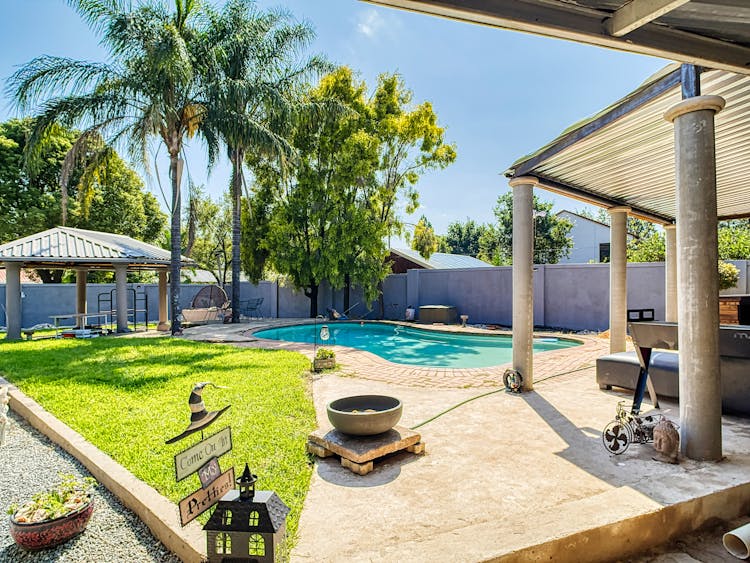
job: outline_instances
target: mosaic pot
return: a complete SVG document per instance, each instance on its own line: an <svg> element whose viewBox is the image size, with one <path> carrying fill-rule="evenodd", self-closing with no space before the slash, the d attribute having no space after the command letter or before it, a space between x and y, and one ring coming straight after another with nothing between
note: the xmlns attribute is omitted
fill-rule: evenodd
<svg viewBox="0 0 750 563"><path fill-rule="evenodd" d="M17 523L11 515L10 520L10 533L15 542L24 549L32 551L54 547L67 541L83 531L88 523L94 508L93 499L76 511L58 518L35 523Z"/></svg>

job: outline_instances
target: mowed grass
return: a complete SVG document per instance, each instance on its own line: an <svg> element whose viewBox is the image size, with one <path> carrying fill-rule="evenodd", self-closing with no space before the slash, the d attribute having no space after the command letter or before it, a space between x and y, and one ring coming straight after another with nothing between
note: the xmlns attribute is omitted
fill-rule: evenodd
<svg viewBox="0 0 750 563"><path fill-rule="evenodd" d="M175 503L201 486L195 474L176 483L173 456L200 441L200 431L169 446L164 442L187 428L190 415L188 398L194 383L208 381L228 389L205 388L203 398L208 411L217 410L228 404L230 408L203 433L207 436L229 425L232 429L233 450L219 459L223 471L233 465L238 477L246 461L259 478L255 489L274 490L291 509L287 524L290 537L294 537L304 498L308 489L312 466L304 448L307 436L315 427L315 414L309 387L309 361L299 353L236 348L228 345L201 343L169 338L100 338L4 342L0 346L0 374L98 447Z"/></svg>

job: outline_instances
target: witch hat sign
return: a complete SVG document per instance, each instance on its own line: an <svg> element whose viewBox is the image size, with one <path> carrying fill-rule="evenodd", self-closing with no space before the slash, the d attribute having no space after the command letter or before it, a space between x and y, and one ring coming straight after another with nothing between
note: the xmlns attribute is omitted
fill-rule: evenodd
<svg viewBox="0 0 750 563"><path fill-rule="evenodd" d="M215 385L209 382L204 382L195 384L189 398L188 402L191 412L190 422L187 428L180 434L166 441L166 444L171 444L180 440L195 432L203 429L207 427L232 405L228 405L217 411L207 411L202 398L202 392L206 386L211 386L217 388L227 388Z"/></svg>

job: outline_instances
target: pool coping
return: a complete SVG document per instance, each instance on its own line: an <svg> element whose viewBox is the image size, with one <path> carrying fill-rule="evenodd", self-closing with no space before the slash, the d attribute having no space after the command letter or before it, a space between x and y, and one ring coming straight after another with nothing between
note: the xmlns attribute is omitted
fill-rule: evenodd
<svg viewBox="0 0 750 563"><path fill-rule="evenodd" d="M406 365L391 362L371 352L336 344L325 346L336 351L337 366L341 375L408 386L448 388L477 388L502 386L502 373L513 366L511 362L480 368L448 368ZM608 352L609 340L601 338L594 334L566 333L567 332L536 330L533 337L554 337L562 339L580 341L581 345L559 350L534 353L534 380L537 381L592 366L597 358ZM228 329L222 332L233 335L226 340L242 346L266 349L280 349L301 352L312 360L315 346L311 344L265 339L253 335L261 330L306 324L316 324L315 319L272 319L250 327ZM481 328L474 325L463 327L459 325L430 325L400 321L359 321L355 322L390 324L431 331L463 334L512 336L510 330ZM325 321L332 324L345 321Z"/></svg>

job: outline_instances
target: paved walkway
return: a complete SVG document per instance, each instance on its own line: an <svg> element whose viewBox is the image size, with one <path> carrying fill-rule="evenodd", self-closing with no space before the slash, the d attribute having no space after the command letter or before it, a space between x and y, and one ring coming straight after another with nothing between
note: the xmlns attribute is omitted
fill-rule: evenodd
<svg viewBox="0 0 750 563"><path fill-rule="evenodd" d="M390 362L372 353L348 347L326 345L336 351L336 360L340 367L341 375L355 376L361 379L414 387L449 389L454 388L502 387L502 376L505 369L511 367L510 363L484 368L469 368L465 369L406 366ZM262 329L301 323L310 323L310 319L273 319L255 321L239 325L225 325L217 324L194 327L185 331L185 338L208 341L231 342L239 346L291 350L302 352L312 359L314 346L309 344L285 342L258 338L252 334ZM590 334L547 333L543 336L557 336L581 341L582 345L561 350L534 354L534 379L537 381L595 365L595 359L607 353L610 341ZM494 335L511 333L474 327L415 325L422 328L454 333Z"/></svg>
<svg viewBox="0 0 750 563"><path fill-rule="evenodd" d="M385 394L399 397L404 404L403 427L418 427L427 449L424 456L402 453L377 461L373 473L360 477L343 468L335 456L318 460L301 518L292 561L365 562L386 561L433 562L523 561L590 562L611 560L649 562L729 561L720 544L720 535L739 520L716 527L699 540L668 543L706 519L731 520L750 507L750 428L747 420L724 417L723 448L727 459L719 464L682 460L678 466L653 462L653 445L633 445L622 456L609 455L601 443L601 430L613 417L617 402L631 400L632 393L600 390L595 381L594 359L608 351L608 340L586 335L568 335L585 341L581 347L534 355L535 391L518 396L499 391L503 365L483 370L446 370L397 366L364 352L337 349L341 371L316 375L312 384L319 427L329 429L324 405L338 397L360 394ZM242 346L293 349L312 356L312 346L256 340L245 326L206 326L186 331L186 338L232 342ZM679 416L677 405L664 401L661 412L675 421ZM277 320L253 323L252 329L277 324ZM645 550L655 545L666 545L650 553Z"/></svg>

